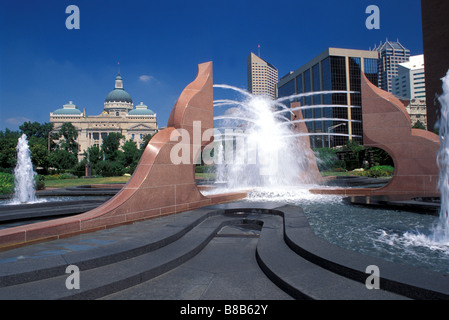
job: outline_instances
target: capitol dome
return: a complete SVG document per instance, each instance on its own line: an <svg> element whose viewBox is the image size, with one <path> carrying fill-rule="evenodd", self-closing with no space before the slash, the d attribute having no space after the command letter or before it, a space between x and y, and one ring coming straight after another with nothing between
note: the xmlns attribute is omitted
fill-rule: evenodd
<svg viewBox="0 0 449 320"><path fill-rule="evenodd" d="M105 100L105 102L124 102L133 103L131 96L125 90L121 88L116 88L110 92L107 96Z"/></svg>
<svg viewBox="0 0 449 320"><path fill-rule="evenodd" d="M105 109L133 109L133 101L129 93L124 90L123 85L123 80L119 73L115 80L115 88L111 91L110 91L106 97L104 105Z"/></svg>

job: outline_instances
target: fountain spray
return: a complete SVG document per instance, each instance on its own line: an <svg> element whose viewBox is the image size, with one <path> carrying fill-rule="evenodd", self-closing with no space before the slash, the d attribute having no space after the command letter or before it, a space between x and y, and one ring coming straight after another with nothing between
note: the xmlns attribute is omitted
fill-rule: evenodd
<svg viewBox="0 0 449 320"><path fill-rule="evenodd" d="M440 241L449 242L449 70L447 74L442 80L443 82L443 93L439 98L441 109L439 123L439 130L440 148L437 154L437 163L440 171L438 184L441 194L441 205L439 219L434 231L434 241Z"/></svg>
<svg viewBox="0 0 449 320"><path fill-rule="evenodd" d="M18 141L17 148L17 163L14 172L15 182L15 186L13 198L11 204L29 203L36 201L35 190L35 182L34 178L36 174L33 170L33 166L31 160L29 147L26 134L22 134Z"/></svg>

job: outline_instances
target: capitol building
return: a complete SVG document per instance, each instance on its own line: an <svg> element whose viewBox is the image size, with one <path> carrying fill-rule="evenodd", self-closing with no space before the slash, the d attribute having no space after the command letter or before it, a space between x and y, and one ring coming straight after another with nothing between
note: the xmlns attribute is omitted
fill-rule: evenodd
<svg viewBox="0 0 449 320"><path fill-rule="evenodd" d="M104 104L104 110L100 115L94 116L86 116L86 110L81 111L72 101L66 104L61 108L50 113L50 123L54 123L54 130L58 132L63 124L69 122L75 127L78 132L78 136L76 141L79 145L79 157L91 146L101 146L103 140L109 133L114 132L120 133L125 137L125 141L131 140L135 141L138 147L142 146L144 136L148 134L154 135L158 130L156 114L145 105L142 102L134 107L132 98L129 93L124 90L123 85L123 80L119 73L115 80L115 87L106 97Z"/></svg>

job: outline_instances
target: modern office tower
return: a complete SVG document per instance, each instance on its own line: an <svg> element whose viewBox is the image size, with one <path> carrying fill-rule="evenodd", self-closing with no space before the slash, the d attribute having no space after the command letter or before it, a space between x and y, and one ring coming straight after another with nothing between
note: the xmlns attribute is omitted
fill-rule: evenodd
<svg viewBox="0 0 449 320"><path fill-rule="evenodd" d="M423 42L423 49L425 58L426 90L427 126L427 130L434 131L437 122L439 117L440 104L438 98L442 93L442 83L441 79L446 75L449 69L449 36L448 38L449 22L448 16L449 8L449 0L421 0L422 16Z"/></svg>
<svg viewBox="0 0 449 320"><path fill-rule="evenodd" d="M303 109L303 118L311 120L306 122L309 132L317 134L311 136L311 144L313 148L341 146L345 144L348 139L353 139L362 143L361 88L361 71L363 71L371 82L377 85L378 81L377 63L378 59L378 52L374 51L328 48L322 53L295 71L289 73L280 79L278 86L278 97L284 97L296 94L320 91L349 91L343 93L321 94L302 97L297 100L303 105L326 105L322 107L308 108ZM345 134L349 136L332 136L332 133ZM346 121L326 120L335 118L347 120Z"/></svg>
<svg viewBox="0 0 449 320"><path fill-rule="evenodd" d="M414 99L425 99L426 95L425 90L425 76L424 59L424 55L418 55L416 56L411 56L409 62L399 63L398 66L398 75L392 79L392 93L396 96L401 99L405 99L409 100Z"/></svg>
<svg viewBox="0 0 449 320"><path fill-rule="evenodd" d="M397 76L397 68L398 64L408 61L410 56L410 51L402 45L399 41L396 42L388 41L388 38L385 43L381 42L379 46L374 48L373 51L377 51L379 55L378 66L378 87L388 92L392 92L392 79Z"/></svg>
<svg viewBox="0 0 449 320"><path fill-rule="evenodd" d="M278 81L278 71L276 67L262 59L254 53L250 53L250 54L247 58L248 89L249 92L255 95L265 95L275 99L277 95L276 89L276 85Z"/></svg>

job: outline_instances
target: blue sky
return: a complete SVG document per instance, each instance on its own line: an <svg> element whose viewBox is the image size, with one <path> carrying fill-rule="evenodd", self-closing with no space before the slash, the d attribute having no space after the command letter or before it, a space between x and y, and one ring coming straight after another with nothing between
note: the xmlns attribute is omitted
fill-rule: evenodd
<svg viewBox="0 0 449 320"><path fill-rule="evenodd" d="M25 121L49 122L49 114L71 100L81 109L86 108L88 116L102 113L105 96L113 89L119 61L125 90L131 94L135 105L142 101L158 114L158 126L166 126L169 114L183 88L195 78L198 63L213 61L215 83L247 88L246 59L250 52L257 52L257 45L261 44L261 57L277 67L281 77L291 70L295 70L329 47L335 47L367 50L382 41L399 39L415 55L423 53L420 0L288 0L267 1L229 0L191 0L187 1L119 0L0 0L0 130L7 128L15 130ZM367 5L377 5L380 10L380 30L368 30L365 26ZM68 30L64 24L68 16L65 12L68 5L78 5L80 12L80 30ZM214 91L215 98L226 94L222 88Z"/></svg>

